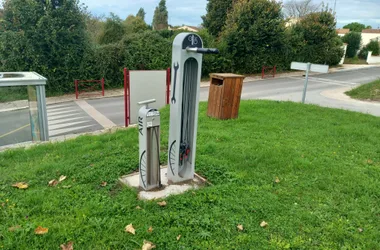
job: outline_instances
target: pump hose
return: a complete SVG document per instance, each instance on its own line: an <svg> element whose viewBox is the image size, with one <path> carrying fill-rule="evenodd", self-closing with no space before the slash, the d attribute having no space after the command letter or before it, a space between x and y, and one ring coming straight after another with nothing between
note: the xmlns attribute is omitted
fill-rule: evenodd
<svg viewBox="0 0 380 250"><path fill-rule="evenodd" d="M189 58L185 63L184 70L184 77L182 95L182 109L181 130L180 153L180 167L187 161L191 163L191 157L188 155L191 154L191 148L193 141L194 121L195 117L196 95L197 81L198 65L197 61L193 58Z"/></svg>

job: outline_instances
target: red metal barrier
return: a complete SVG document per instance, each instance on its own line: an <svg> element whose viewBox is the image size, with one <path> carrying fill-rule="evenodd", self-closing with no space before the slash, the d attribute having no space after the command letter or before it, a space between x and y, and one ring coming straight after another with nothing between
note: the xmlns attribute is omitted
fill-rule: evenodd
<svg viewBox="0 0 380 250"><path fill-rule="evenodd" d="M265 66L263 66L262 69L262 79L264 79L266 75L267 73L267 75L271 75L271 77L275 78L276 70L276 66L271 67Z"/></svg>
<svg viewBox="0 0 380 250"><path fill-rule="evenodd" d="M170 92L171 76L171 68L168 68L166 72L167 72L166 77L166 104L169 104L170 100Z"/></svg>
<svg viewBox="0 0 380 250"><path fill-rule="evenodd" d="M130 79L129 70L126 68L124 68L124 93L125 111L125 127L128 127L130 122Z"/></svg>
<svg viewBox="0 0 380 250"><path fill-rule="evenodd" d="M74 80L75 87L76 99L78 99L80 94L82 94L88 92L100 92L95 88L99 85L97 84L101 85L101 95L104 96L104 84L105 82L103 77L101 80ZM95 84L88 86L88 83L95 83ZM82 87L84 88L81 92L80 87Z"/></svg>

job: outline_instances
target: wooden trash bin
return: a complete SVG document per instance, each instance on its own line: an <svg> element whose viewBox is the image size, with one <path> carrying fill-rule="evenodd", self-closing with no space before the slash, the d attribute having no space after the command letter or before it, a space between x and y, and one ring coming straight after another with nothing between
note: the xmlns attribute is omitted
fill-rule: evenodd
<svg viewBox="0 0 380 250"><path fill-rule="evenodd" d="M214 73L210 75L210 85L208 103L208 108L207 115L214 118L221 119L234 119L238 117L243 81L245 77L241 75L239 75L228 73Z"/></svg>

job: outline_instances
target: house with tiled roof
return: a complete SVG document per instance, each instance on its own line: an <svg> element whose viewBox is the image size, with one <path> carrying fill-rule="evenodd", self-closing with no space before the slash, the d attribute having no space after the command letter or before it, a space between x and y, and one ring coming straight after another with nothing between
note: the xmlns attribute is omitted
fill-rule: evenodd
<svg viewBox="0 0 380 250"><path fill-rule="evenodd" d="M365 29L363 30L362 31L362 45L364 46L371 42L372 40L376 40L380 42L380 29Z"/></svg>
<svg viewBox="0 0 380 250"><path fill-rule="evenodd" d="M199 32L200 28L193 26L188 25L185 25L181 26L173 27L169 26L169 30L185 30L191 32Z"/></svg>
<svg viewBox="0 0 380 250"><path fill-rule="evenodd" d="M348 29L336 29L336 31L338 35L338 36L342 37L346 34L350 32L350 30Z"/></svg>

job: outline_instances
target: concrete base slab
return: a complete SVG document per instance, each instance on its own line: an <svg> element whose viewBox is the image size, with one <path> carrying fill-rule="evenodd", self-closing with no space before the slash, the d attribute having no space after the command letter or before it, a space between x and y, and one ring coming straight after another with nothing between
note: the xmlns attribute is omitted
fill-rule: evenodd
<svg viewBox="0 0 380 250"><path fill-rule="evenodd" d="M165 198L171 195L176 195L181 194L189 190L193 189L197 189L203 186L207 181L199 175L195 174L194 179L184 182L173 184L168 184L167 171L167 167L161 167L161 181L162 187L150 191L146 191L142 190L139 186L139 172L136 172L129 175L123 176L119 179L120 182L130 187L137 188L139 191L138 198L142 200L149 200L160 199Z"/></svg>

